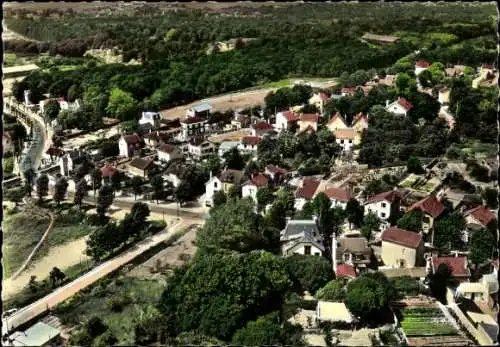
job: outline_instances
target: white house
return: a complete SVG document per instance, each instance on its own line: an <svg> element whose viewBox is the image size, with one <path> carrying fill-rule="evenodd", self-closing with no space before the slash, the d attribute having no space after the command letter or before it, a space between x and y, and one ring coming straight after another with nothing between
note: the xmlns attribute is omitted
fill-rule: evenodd
<svg viewBox="0 0 500 347"><path fill-rule="evenodd" d="M388 192L383 192L371 197L366 201L364 203L364 214L366 215L371 212L381 219L382 221L386 221L395 213L399 210L399 198L395 191L386 191Z"/></svg>
<svg viewBox="0 0 500 347"><path fill-rule="evenodd" d="M187 112L187 117L197 117L204 118L208 117L208 116L212 110L213 109L211 105L206 103L202 103L204 104L200 104L192 106Z"/></svg>
<svg viewBox="0 0 500 347"><path fill-rule="evenodd" d="M201 137L197 137L190 140L188 147L188 152L190 156L196 160L201 160L205 159L213 153L214 153L214 145L210 142L206 140Z"/></svg>
<svg viewBox="0 0 500 347"><path fill-rule="evenodd" d="M242 187L242 197L244 198L250 196L257 204L257 193L258 189L265 186L269 183L269 179L263 174L260 173L252 176L251 179L244 183Z"/></svg>
<svg viewBox="0 0 500 347"><path fill-rule="evenodd" d="M118 145L119 145L119 154L121 157L125 157L129 158L133 156L135 152L136 152L142 148L142 141L139 135L134 133L135 134L127 135L123 135L120 137Z"/></svg>
<svg viewBox="0 0 500 347"><path fill-rule="evenodd" d="M157 151L158 159L163 162L168 162L174 159L181 158L183 157L183 154L181 150L175 146L174 146L170 144L165 144L158 147Z"/></svg>
<svg viewBox="0 0 500 347"><path fill-rule="evenodd" d="M352 197L350 193L349 189L343 188L329 188L324 191L325 195L329 198L332 203L331 207L340 207L344 209L346 208L347 203Z"/></svg>
<svg viewBox="0 0 500 347"><path fill-rule="evenodd" d="M250 126L250 135L253 136L257 136L262 137L275 129L274 128L270 123L264 121L260 121L255 123Z"/></svg>
<svg viewBox="0 0 500 347"><path fill-rule="evenodd" d="M239 141L223 141L225 142L221 142L218 149L218 155L221 159L225 153L231 150L234 148L239 146L241 142Z"/></svg>
<svg viewBox="0 0 500 347"><path fill-rule="evenodd" d="M256 153L257 151L258 146L262 140L260 137L254 136L246 136L241 139L240 145L239 143L238 148L239 149L241 153L247 154L252 153Z"/></svg>
<svg viewBox="0 0 500 347"><path fill-rule="evenodd" d="M307 130L307 129L311 129L315 132L317 131L318 127L319 115L317 114L301 114L299 119L298 122L299 128L299 132L303 132Z"/></svg>
<svg viewBox="0 0 500 347"><path fill-rule="evenodd" d="M406 99L402 97L397 97L399 98L395 101L389 104L389 101L386 101L386 108L385 106L386 111L390 112L396 115L405 116L407 116L409 111L413 108L413 105L406 100Z"/></svg>
<svg viewBox="0 0 500 347"><path fill-rule="evenodd" d="M417 75L421 73L422 71L426 70L430 67L431 63L425 60L420 60L415 62L415 75Z"/></svg>
<svg viewBox="0 0 500 347"><path fill-rule="evenodd" d="M83 163L87 156L85 152L81 150L76 149L72 151L64 154L59 162L60 168L60 172L62 176L70 176L73 171L79 164Z"/></svg>
<svg viewBox="0 0 500 347"><path fill-rule="evenodd" d="M281 231L280 236L280 240L282 244L282 252L283 256L287 256L295 254L322 256L325 249L322 242L322 238L316 223L314 220L289 220L284 230Z"/></svg>
<svg viewBox="0 0 500 347"><path fill-rule="evenodd" d="M189 117L181 120L181 126L180 141L188 141L191 137L200 136L205 134L206 128L207 120L197 116L192 116L194 117Z"/></svg>
<svg viewBox="0 0 500 347"><path fill-rule="evenodd" d="M299 119L298 115L292 111L284 111L282 112L278 112L276 115L275 128L277 132L280 132L286 129L290 129L294 124L296 124Z"/></svg>
<svg viewBox="0 0 500 347"><path fill-rule="evenodd" d="M450 91L448 88L444 87L445 88L440 89L438 95L438 101L442 104L447 104L449 103Z"/></svg>
<svg viewBox="0 0 500 347"><path fill-rule="evenodd" d="M312 178L304 178L299 184L298 188L295 192L295 210L302 210L305 203L313 198L320 183L320 181Z"/></svg>
<svg viewBox="0 0 500 347"><path fill-rule="evenodd" d="M141 125L149 124L154 128L159 128L161 124L160 125L161 118L160 113L156 112L142 112L142 115L138 122L140 126Z"/></svg>
<svg viewBox="0 0 500 347"><path fill-rule="evenodd" d="M314 94L309 100L309 104L316 106L320 111L320 112L323 116L324 107L328 100L329 100L329 96L326 93L322 92L317 92L319 93L314 93Z"/></svg>
<svg viewBox="0 0 500 347"><path fill-rule="evenodd" d="M335 139L337 144L342 148L344 152L348 152L350 151L354 148L355 142L357 135L356 130L351 128L346 128L348 129L339 129L334 131Z"/></svg>
<svg viewBox="0 0 500 347"><path fill-rule="evenodd" d="M469 210L464 212L464 216L467 224L466 229L463 234L463 242L468 243L473 233L478 231L489 226L491 222L492 222L496 219L496 215L489 210L483 205L480 205Z"/></svg>
<svg viewBox="0 0 500 347"><path fill-rule="evenodd" d="M223 172L216 176L212 176L212 173L210 173L210 178L205 185L206 189L205 194L205 206L213 206L213 198L216 192L221 191L228 193L231 188L235 185L239 185L242 177L243 177L243 171L227 169L223 171Z"/></svg>

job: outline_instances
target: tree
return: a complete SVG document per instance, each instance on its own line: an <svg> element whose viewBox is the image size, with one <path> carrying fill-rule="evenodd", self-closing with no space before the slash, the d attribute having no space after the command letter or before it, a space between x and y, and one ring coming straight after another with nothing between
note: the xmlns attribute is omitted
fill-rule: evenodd
<svg viewBox="0 0 500 347"><path fill-rule="evenodd" d="M122 175L119 171L115 172L110 176L110 182L109 182L114 192L120 190L121 186L122 179Z"/></svg>
<svg viewBox="0 0 500 347"><path fill-rule="evenodd" d="M330 301L335 301L344 302L346 295L345 286L347 282L344 278L338 278L331 281L321 288L316 292L315 297L317 300Z"/></svg>
<svg viewBox="0 0 500 347"><path fill-rule="evenodd" d="M282 201L275 201L269 210L269 211L265 217L265 220L268 225L279 230L283 230L286 225L286 210L285 206Z"/></svg>
<svg viewBox="0 0 500 347"><path fill-rule="evenodd" d="M267 204L271 203L274 197L272 190L267 186L266 186L259 188L256 194L257 202L259 210L260 210L266 206Z"/></svg>
<svg viewBox="0 0 500 347"><path fill-rule="evenodd" d="M242 170L245 166L245 162L239 151L237 147L233 147L232 149L224 153L223 157L225 165L230 169L238 170Z"/></svg>
<svg viewBox="0 0 500 347"><path fill-rule="evenodd" d="M284 294L291 284L284 266L284 259L263 251L254 251L249 253L222 252L199 254L187 265L175 271L169 280L160 300L158 308L165 318L163 324L169 335L177 335L181 332L196 330L202 334L215 337L227 342L237 330L244 327L247 322L267 313L279 310L282 304ZM200 287L199 283L209 284ZM218 208L215 213L222 210Z"/></svg>
<svg viewBox="0 0 500 347"><path fill-rule="evenodd" d="M496 244L494 234L489 230L485 228L475 231L471 238L470 245L470 260L476 267L481 264L493 258L493 252Z"/></svg>
<svg viewBox="0 0 500 347"><path fill-rule="evenodd" d="M422 166L420 160L416 157L412 156L408 158L407 163L407 171L408 173L421 174L425 172Z"/></svg>
<svg viewBox="0 0 500 347"><path fill-rule="evenodd" d="M89 335L93 338L94 338L102 334L109 329L108 328L103 322L102 319L97 316L93 316L87 321L85 325L85 329Z"/></svg>
<svg viewBox="0 0 500 347"><path fill-rule="evenodd" d="M66 276L59 268L55 267L53 267L49 274L49 277L53 287L56 283L62 281Z"/></svg>
<svg viewBox="0 0 500 347"><path fill-rule="evenodd" d="M286 265L290 278L294 284L293 287L298 294L302 295L305 290L314 295L317 290L321 288L335 277L331 264L325 257L295 254L285 259Z"/></svg>
<svg viewBox="0 0 500 347"><path fill-rule="evenodd" d="M215 192L215 193L213 197L213 206L214 208L225 204L227 201L227 197L223 190L222 190Z"/></svg>
<svg viewBox="0 0 500 347"><path fill-rule="evenodd" d="M117 344L118 340L109 329L102 334L96 337L91 345L96 347L103 346L113 346Z"/></svg>
<svg viewBox="0 0 500 347"><path fill-rule="evenodd" d="M361 229L361 234L362 232L363 236L367 238L367 240L370 240L371 236L371 232L379 230L380 224L380 220L377 215L370 211L366 216L365 214L363 221L363 225Z"/></svg>
<svg viewBox="0 0 500 347"><path fill-rule="evenodd" d="M498 208L498 200L499 194L497 189L486 187L482 193L483 200L484 199L485 200L487 205L489 209L494 209Z"/></svg>
<svg viewBox="0 0 500 347"><path fill-rule="evenodd" d="M105 185L100 188L98 192L97 207L96 209L99 216L100 215L102 219L105 215L107 210L111 205L113 201L113 190L109 185Z"/></svg>
<svg viewBox="0 0 500 347"><path fill-rule="evenodd" d="M143 188L144 180L139 176L133 176L130 182L134 196L134 200L136 200L137 196L143 192Z"/></svg>
<svg viewBox="0 0 500 347"><path fill-rule="evenodd" d="M24 179L24 183L26 194L27 195L31 197L32 189L33 189L33 185L36 176L34 171L31 167L30 169L28 169L23 173Z"/></svg>
<svg viewBox="0 0 500 347"><path fill-rule="evenodd" d="M276 311L260 317L255 321L248 322L246 326L236 331L233 336L231 344L235 345L246 346L282 345L304 346L305 345L301 337L302 330L300 326L294 326L287 321L281 322L279 312ZM290 336L289 332L293 332Z"/></svg>
<svg viewBox="0 0 500 347"><path fill-rule="evenodd" d="M293 215L295 211L295 199L293 191L291 189L284 187L282 187L277 191L276 196L277 197L276 201L280 201L283 205L286 210L286 215L289 216Z"/></svg>
<svg viewBox="0 0 500 347"><path fill-rule="evenodd" d="M389 281L384 275L379 273L380 274L364 274L354 280L350 281L347 285L347 290L345 303L350 311L357 317L363 321L376 320L377 317L382 309L388 305L389 300L395 292Z"/></svg>
<svg viewBox="0 0 500 347"><path fill-rule="evenodd" d="M133 205L130 213L133 218L134 221L137 226L142 229L146 225L147 221L147 217L148 218L150 214L150 210L147 204L139 202L140 203L134 203L134 205Z"/></svg>
<svg viewBox="0 0 500 347"><path fill-rule="evenodd" d="M91 175L92 181L92 186L94 195L95 197L96 190L97 190L101 187L102 181L102 176L101 171L97 168L93 170Z"/></svg>
<svg viewBox="0 0 500 347"><path fill-rule="evenodd" d="M59 205L61 201L63 201L66 195L68 186L68 183L65 177L61 176L56 181L54 189L54 193L53 198L57 205Z"/></svg>
<svg viewBox="0 0 500 347"><path fill-rule="evenodd" d="M84 179L82 179L76 184L75 189L74 200L74 204L76 204L81 208L83 200L87 193L88 189L87 181Z"/></svg>
<svg viewBox="0 0 500 347"><path fill-rule="evenodd" d="M138 110L138 103L131 93L125 91L115 86L110 92L109 101L106 110L109 114L123 121L130 120L134 118Z"/></svg>
<svg viewBox="0 0 500 347"><path fill-rule="evenodd" d="M338 145L335 138L334 134L327 128L321 128L317 133L318 144L323 152L330 157L338 155L341 149Z"/></svg>
<svg viewBox="0 0 500 347"><path fill-rule="evenodd" d="M45 119L50 120L50 121L56 119L60 111L60 106L58 101L54 99L52 99L45 105L44 109L44 113Z"/></svg>
<svg viewBox="0 0 500 347"><path fill-rule="evenodd" d="M433 245L439 249L443 253L447 253L453 250L461 249L463 245L462 238L462 232L465 230L466 224L465 220L463 216L459 214L451 214L443 217L434 222L433 227L434 238L433 239Z"/></svg>
<svg viewBox="0 0 500 347"><path fill-rule="evenodd" d="M96 260L100 260L103 256L117 248L123 241L123 237L120 232L119 226L115 223L107 223L107 224L99 228L89 235L87 242L86 254L90 256Z"/></svg>
<svg viewBox="0 0 500 347"><path fill-rule="evenodd" d="M164 191L164 181L162 176L160 175L157 175L150 177L150 183L153 189L153 196L156 200L158 204L158 199L163 197Z"/></svg>
<svg viewBox="0 0 500 347"><path fill-rule="evenodd" d="M295 134L288 130L282 130L278 138L278 146L279 152L283 157L288 158L293 158L296 153L298 148L299 142Z"/></svg>
<svg viewBox="0 0 500 347"><path fill-rule="evenodd" d="M446 304L446 290L447 286L454 285L456 282L452 275L452 271L446 263L441 263L438 267L434 273L428 275L429 287L433 296L441 302L441 303Z"/></svg>
<svg viewBox="0 0 500 347"><path fill-rule="evenodd" d="M356 225L358 227L362 225L363 217L363 208L356 199L352 198L347 202L345 212L347 216L349 223L352 224Z"/></svg>
<svg viewBox="0 0 500 347"><path fill-rule="evenodd" d="M43 197L48 195L49 187L49 179L47 175L46 174L42 174L37 178L36 182L36 186L37 194L39 198L39 203L41 203L43 199Z"/></svg>
<svg viewBox="0 0 500 347"><path fill-rule="evenodd" d="M439 102L435 98L430 95L426 93L414 93L409 99L410 103L412 103L414 107L410 110L408 116L414 123L418 123L420 119L422 119L428 122L435 120L438 115L441 106Z"/></svg>
<svg viewBox="0 0 500 347"><path fill-rule="evenodd" d="M413 210L403 215L397 222L397 227L406 230L415 232L419 232L422 228L423 214L422 212L417 210Z"/></svg>

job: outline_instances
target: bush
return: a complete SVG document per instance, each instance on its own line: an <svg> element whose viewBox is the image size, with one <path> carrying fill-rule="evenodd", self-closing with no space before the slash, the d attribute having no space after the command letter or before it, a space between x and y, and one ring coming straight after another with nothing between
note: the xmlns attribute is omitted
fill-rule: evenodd
<svg viewBox="0 0 500 347"><path fill-rule="evenodd" d="M87 215L87 216L85 220L88 225L95 226L102 226L106 224L109 219L110 218L106 216L103 218L97 214L95 213L94 213Z"/></svg>
<svg viewBox="0 0 500 347"><path fill-rule="evenodd" d="M164 221L159 221L155 220L150 222L148 227L147 232L153 234L157 233L167 227L167 223Z"/></svg>
<svg viewBox="0 0 500 347"><path fill-rule="evenodd" d="M132 302L131 298L125 295L113 295L113 296L106 300L106 304L109 309L114 312L121 312L125 306L131 303Z"/></svg>

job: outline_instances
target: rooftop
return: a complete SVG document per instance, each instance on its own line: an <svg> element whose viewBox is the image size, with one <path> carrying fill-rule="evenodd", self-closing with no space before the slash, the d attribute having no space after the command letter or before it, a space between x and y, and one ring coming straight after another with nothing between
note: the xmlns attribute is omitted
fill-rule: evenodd
<svg viewBox="0 0 500 347"><path fill-rule="evenodd" d="M203 104L198 104L191 107L191 109L195 111L196 112L201 112L210 111L212 110L212 106L210 104L206 103L201 103Z"/></svg>
<svg viewBox="0 0 500 347"><path fill-rule="evenodd" d="M341 302L335 302L319 301L317 308L317 314L319 319L321 320L336 321L340 321L350 323L354 321L354 318L347 308L345 304Z"/></svg>
<svg viewBox="0 0 500 347"><path fill-rule="evenodd" d="M395 227L391 227L383 232L382 237L382 241L394 243L403 246L411 248L417 248L422 241L422 236L415 232L409 231Z"/></svg>
<svg viewBox="0 0 500 347"><path fill-rule="evenodd" d="M470 216L477 220L481 225L486 226L494 220L496 219L496 218L495 214L494 214L484 206L483 205L479 205L479 206L465 212L464 216Z"/></svg>
<svg viewBox="0 0 500 347"><path fill-rule="evenodd" d="M357 276L355 269L353 266L346 264L338 264L335 272L337 278L344 277L352 278L356 278Z"/></svg>
<svg viewBox="0 0 500 347"><path fill-rule="evenodd" d="M295 197L298 198L312 199L320 183L320 181L310 178L304 178L303 180L303 184L297 189L295 193Z"/></svg>
<svg viewBox="0 0 500 347"><path fill-rule="evenodd" d="M145 170L149 168L153 163L153 160L148 158L135 158L128 164L131 166L135 168L137 168L141 170Z"/></svg>
<svg viewBox="0 0 500 347"><path fill-rule="evenodd" d="M369 198L364 204L365 205L380 202L382 201L393 202L395 197L396 197L396 192L392 190L390 191L388 191L377 194Z"/></svg>
<svg viewBox="0 0 500 347"><path fill-rule="evenodd" d="M445 256L447 257L436 257L432 258L432 264L435 272L440 264L447 264L452 272L452 276L457 277L470 277L470 270L468 269L468 265L467 258L465 257Z"/></svg>
<svg viewBox="0 0 500 347"><path fill-rule="evenodd" d="M444 212L445 208L439 200L433 195L430 195L415 203L409 207L408 212L416 209L422 212L430 215L434 218L436 218Z"/></svg>
<svg viewBox="0 0 500 347"><path fill-rule="evenodd" d="M46 344L51 341L56 337L60 335L60 331L42 322L38 322L23 332L16 332L11 335L8 339L13 340L13 346L41 346Z"/></svg>

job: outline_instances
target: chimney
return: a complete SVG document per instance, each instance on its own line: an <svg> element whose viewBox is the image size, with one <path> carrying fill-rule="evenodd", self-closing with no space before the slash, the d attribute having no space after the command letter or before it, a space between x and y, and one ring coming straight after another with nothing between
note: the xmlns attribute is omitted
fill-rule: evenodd
<svg viewBox="0 0 500 347"><path fill-rule="evenodd" d="M209 175L209 179L211 179L213 175L212 170L211 170Z"/></svg>
<svg viewBox="0 0 500 347"><path fill-rule="evenodd" d="M386 100L386 107L390 106L389 105L389 100Z"/></svg>

